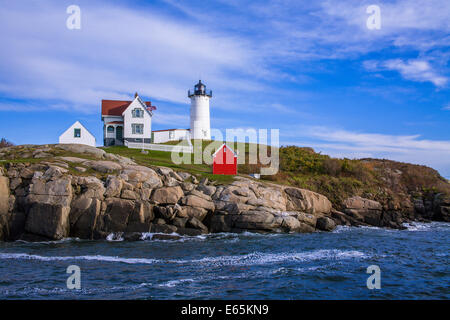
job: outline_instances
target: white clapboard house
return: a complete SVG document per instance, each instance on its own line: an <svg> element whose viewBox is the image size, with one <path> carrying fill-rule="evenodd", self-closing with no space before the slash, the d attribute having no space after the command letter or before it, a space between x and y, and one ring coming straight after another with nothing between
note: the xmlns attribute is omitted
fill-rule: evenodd
<svg viewBox="0 0 450 320"><path fill-rule="evenodd" d="M144 102L136 92L134 101L108 100L102 100L102 111L101 115L104 126L103 130L104 134L104 146L136 144L147 144L151 143L152 131L151 131L153 111L157 108L151 105L150 101Z"/></svg>
<svg viewBox="0 0 450 320"><path fill-rule="evenodd" d="M94 136L78 121L77 121L69 127L64 133L60 135L59 140L59 144L82 144L91 146L96 147L96 140Z"/></svg>

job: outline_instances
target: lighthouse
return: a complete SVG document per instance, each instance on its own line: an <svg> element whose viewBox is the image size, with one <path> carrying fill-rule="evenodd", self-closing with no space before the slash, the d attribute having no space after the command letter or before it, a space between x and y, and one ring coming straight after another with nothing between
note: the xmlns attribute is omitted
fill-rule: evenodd
<svg viewBox="0 0 450 320"><path fill-rule="evenodd" d="M210 117L209 102L212 96L212 91L207 92L206 87L200 80L194 87L194 92L188 91L188 96L191 100L190 117L190 129L191 139L211 140L210 125Z"/></svg>

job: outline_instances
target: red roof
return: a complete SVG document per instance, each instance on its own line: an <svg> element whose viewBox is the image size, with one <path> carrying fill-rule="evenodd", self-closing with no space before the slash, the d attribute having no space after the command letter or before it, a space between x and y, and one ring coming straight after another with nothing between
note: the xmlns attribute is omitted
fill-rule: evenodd
<svg viewBox="0 0 450 320"><path fill-rule="evenodd" d="M117 116L122 116L122 114L131 103L132 101L110 100L102 100L102 115ZM151 101L146 101L145 104L146 104L148 108L146 108L150 111L156 110L156 107L151 105Z"/></svg>
<svg viewBox="0 0 450 320"><path fill-rule="evenodd" d="M106 123L108 124L122 124L125 122L121 121L113 121L111 122Z"/></svg>

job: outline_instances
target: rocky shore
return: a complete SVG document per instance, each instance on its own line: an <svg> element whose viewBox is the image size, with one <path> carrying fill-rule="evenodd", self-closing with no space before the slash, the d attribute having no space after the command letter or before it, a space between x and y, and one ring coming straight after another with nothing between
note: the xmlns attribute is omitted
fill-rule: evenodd
<svg viewBox="0 0 450 320"><path fill-rule="evenodd" d="M108 237L122 237L126 240L141 240L143 234L153 233L153 238L170 239L185 235L194 236L212 232L298 232L331 231L338 225L366 225L401 229L404 222L415 220L426 221L431 220L450 221L450 198L437 193L432 200L412 197L410 201L399 207L384 206L376 201L355 196L347 199L336 209L325 196L308 190L273 184L239 176L231 184L223 185L196 176L186 172L178 172L166 167L147 167L138 165L131 159L108 153L101 149L78 145L55 145L31 146L0 148L0 159L7 159L0 164L0 240L9 241L19 240L32 241L57 240L69 237L77 237L83 239L104 239Z"/></svg>

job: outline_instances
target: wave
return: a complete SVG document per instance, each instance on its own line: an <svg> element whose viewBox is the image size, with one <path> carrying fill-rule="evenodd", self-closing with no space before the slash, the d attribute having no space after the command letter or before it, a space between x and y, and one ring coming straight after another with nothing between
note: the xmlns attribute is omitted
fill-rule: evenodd
<svg viewBox="0 0 450 320"><path fill-rule="evenodd" d="M407 228L407 231L429 231L439 229L447 229L450 227L450 223L446 222L437 222L433 221L435 222L414 222L404 223L403 226Z"/></svg>
<svg viewBox="0 0 450 320"><path fill-rule="evenodd" d="M80 260L92 261L115 262L133 264L154 264L160 261L155 259L139 258L127 258L115 256L90 255L84 256L47 256L33 255L22 253L0 253L0 259L16 259L35 260L48 262L49 261L57 261Z"/></svg>
<svg viewBox="0 0 450 320"><path fill-rule="evenodd" d="M161 287L174 287L181 284L186 283L191 283L195 281L196 280L192 279L188 278L190 279L184 279L172 280L159 285Z"/></svg>
<svg viewBox="0 0 450 320"><path fill-rule="evenodd" d="M14 241L18 243L33 244L57 244L73 242L77 242L90 241L90 240L81 239L77 237L72 237L74 238L69 237L68 238L64 238L60 240L56 240L38 241L34 241L18 240Z"/></svg>
<svg viewBox="0 0 450 320"><path fill-rule="evenodd" d="M217 266L226 266L231 265L235 266L252 265L257 265L274 264L282 262L294 261L303 262L321 260L333 260L350 259L354 258L359 259L364 259L369 257L364 253L359 251L341 250L333 249L331 250L319 250L308 252L293 252L275 253L277 254L256 252L250 254L230 256L207 257L195 260L178 260L177 263L183 263L206 264Z"/></svg>
<svg viewBox="0 0 450 320"><path fill-rule="evenodd" d="M204 264L214 266L225 266L234 265L238 266L247 265L257 265L274 264L282 262L295 261L301 262L321 260L363 259L370 257L363 252L351 250L341 250L333 249L331 250L319 250L308 252L296 252L268 253L256 252L244 255L222 256L207 257L199 259L185 260L178 260L170 259L166 260L143 258L130 258L114 256L93 255L77 256L45 256L22 253L0 253L0 259L15 259L43 261L47 262L52 261L67 261L74 260L95 261L132 264L164 264L168 263L179 264Z"/></svg>
<svg viewBox="0 0 450 320"><path fill-rule="evenodd" d="M20 295L26 298L32 298L37 297L41 295L47 296L48 295L58 295L58 299L60 294L67 294L71 296L89 295L96 294L104 294L113 293L119 291L125 291L129 292L144 287L150 287L154 285L151 283L141 283L141 284L121 286L117 286L97 288L83 288L79 290L76 290L64 288L51 288L31 287L27 287L16 289L0 289L0 296L4 297L9 295L14 296Z"/></svg>

